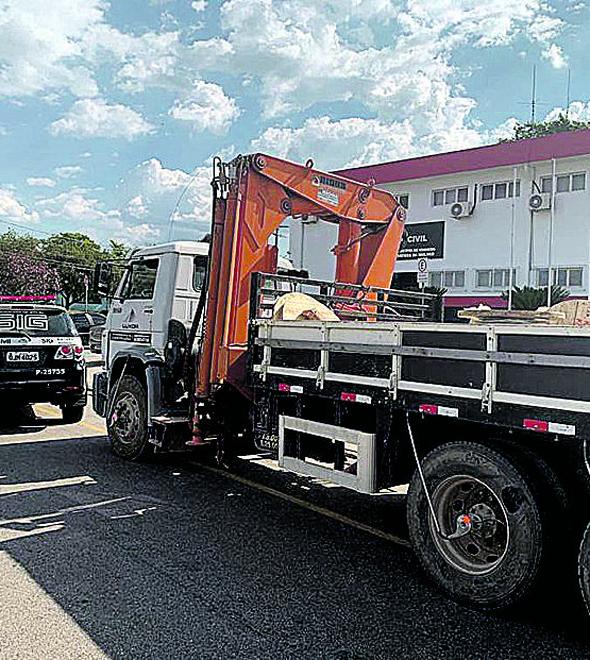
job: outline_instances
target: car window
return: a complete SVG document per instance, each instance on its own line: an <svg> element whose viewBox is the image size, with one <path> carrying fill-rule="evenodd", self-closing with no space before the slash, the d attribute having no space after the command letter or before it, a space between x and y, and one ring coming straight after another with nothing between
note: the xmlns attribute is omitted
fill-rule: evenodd
<svg viewBox="0 0 590 660"><path fill-rule="evenodd" d="M0 310L0 336L10 336L20 331L34 337L49 337L53 336L64 337L77 336L77 330L71 318L66 312L59 310L14 310Z"/></svg>
<svg viewBox="0 0 590 660"><path fill-rule="evenodd" d="M122 297L124 300L131 299L152 299L154 294L155 285L158 266L158 259L147 260L132 262L128 269L125 283L122 289Z"/></svg>

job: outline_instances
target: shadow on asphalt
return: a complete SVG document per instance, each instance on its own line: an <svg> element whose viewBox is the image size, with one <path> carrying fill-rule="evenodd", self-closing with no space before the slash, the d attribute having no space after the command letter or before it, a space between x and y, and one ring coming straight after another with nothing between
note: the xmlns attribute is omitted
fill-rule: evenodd
<svg viewBox="0 0 590 660"><path fill-rule="evenodd" d="M1 545L36 581L112 658L457 658L590 657L585 621L574 589L542 596L536 607L502 616L468 610L444 598L424 579L410 550L240 483L183 456L166 456L145 464L124 463L109 454L104 437L1 447L0 484L37 484L39 488L0 496L0 533L15 532ZM323 487L290 474L269 471L257 465L239 463L236 471L243 476L393 534L403 535L403 501L398 496L370 497Z"/></svg>

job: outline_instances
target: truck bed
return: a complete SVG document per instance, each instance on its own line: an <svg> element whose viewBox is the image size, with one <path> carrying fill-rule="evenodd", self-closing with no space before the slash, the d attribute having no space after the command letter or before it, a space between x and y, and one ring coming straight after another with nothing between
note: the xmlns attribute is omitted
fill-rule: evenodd
<svg viewBox="0 0 590 660"><path fill-rule="evenodd" d="M450 324L421 322L357 322L281 321L253 319L251 371L255 382L261 386L285 392L306 393L362 403L388 404L427 415L436 415L585 439L590 432L590 329L584 328L547 326Z"/></svg>

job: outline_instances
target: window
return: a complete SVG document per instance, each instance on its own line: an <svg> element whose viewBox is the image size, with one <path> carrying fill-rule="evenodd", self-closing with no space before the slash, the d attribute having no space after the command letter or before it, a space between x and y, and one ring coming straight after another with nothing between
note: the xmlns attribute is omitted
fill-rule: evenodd
<svg viewBox="0 0 590 660"><path fill-rule="evenodd" d="M490 184L484 184L481 188L481 200L483 201L495 199L505 199L514 197L514 181L508 182L501 182ZM519 197L521 192L521 184L520 180L516 180L516 197Z"/></svg>
<svg viewBox="0 0 590 660"><path fill-rule="evenodd" d="M465 285L465 271L461 270L451 270L447 271L429 272L429 286L435 287L456 288L463 288Z"/></svg>
<svg viewBox="0 0 590 660"><path fill-rule="evenodd" d="M583 267L559 267L552 269L552 284L556 284L563 287L579 287L583 286ZM548 283L548 269L537 269L537 286L542 287L546 287Z"/></svg>
<svg viewBox="0 0 590 660"><path fill-rule="evenodd" d="M409 194L405 193L406 194L401 194L397 195L397 199L400 205L402 206L407 210L409 207Z"/></svg>
<svg viewBox="0 0 590 660"><path fill-rule="evenodd" d="M494 186L491 184L486 184L488 185L483 185L481 191L481 199L482 201L489 200L493 199L494 193Z"/></svg>
<svg viewBox="0 0 590 660"><path fill-rule="evenodd" d="M125 283L122 290L122 299L152 299L154 293L158 263L157 259L138 261L134 262L130 265Z"/></svg>
<svg viewBox="0 0 590 660"><path fill-rule="evenodd" d="M467 202L469 198L469 192L467 187L460 187L456 188L451 188L443 190L434 190L432 194L432 206L438 206L454 204L456 202Z"/></svg>
<svg viewBox="0 0 590 660"><path fill-rule="evenodd" d="M503 289L510 286L510 269L485 269L476 271L476 287L481 288L486 288ZM514 268L513 273L513 284L516 280L516 271Z"/></svg>
<svg viewBox="0 0 590 660"><path fill-rule="evenodd" d="M586 172L581 173L577 173L561 174L556 177L556 193L572 192L585 190L586 186ZM541 177L541 191L547 193L552 193L552 176Z"/></svg>
<svg viewBox="0 0 590 660"><path fill-rule="evenodd" d="M204 255L197 255L194 260L193 277L193 288L198 291L202 289L206 278L208 258Z"/></svg>

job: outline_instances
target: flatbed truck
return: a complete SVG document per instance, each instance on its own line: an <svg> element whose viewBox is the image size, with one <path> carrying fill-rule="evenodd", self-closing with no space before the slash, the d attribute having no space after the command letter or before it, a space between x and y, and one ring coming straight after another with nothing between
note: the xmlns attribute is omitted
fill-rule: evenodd
<svg viewBox="0 0 590 660"><path fill-rule="evenodd" d="M119 284L103 335L105 369L94 377L94 409L105 418L113 452L132 461L154 452L214 447L221 457L254 446L273 456L282 468L368 494L408 483L407 518L411 543L424 569L439 587L458 601L488 609L506 608L531 595L547 575L574 572L577 546L588 518L590 475L590 328L534 325L475 325L442 323L437 295L389 289L406 213L391 195L374 187L317 171L309 161L304 167L256 153L215 165L211 240L208 244L176 243L144 249L133 255ZM337 282L324 282L277 270L277 250L270 239L285 217L296 221L309 213L338 223ZM332 320L276 318L277 303L287 293L312 298L330 310ZM588 590L588 541L581 551L581 585Z"/></svg>

